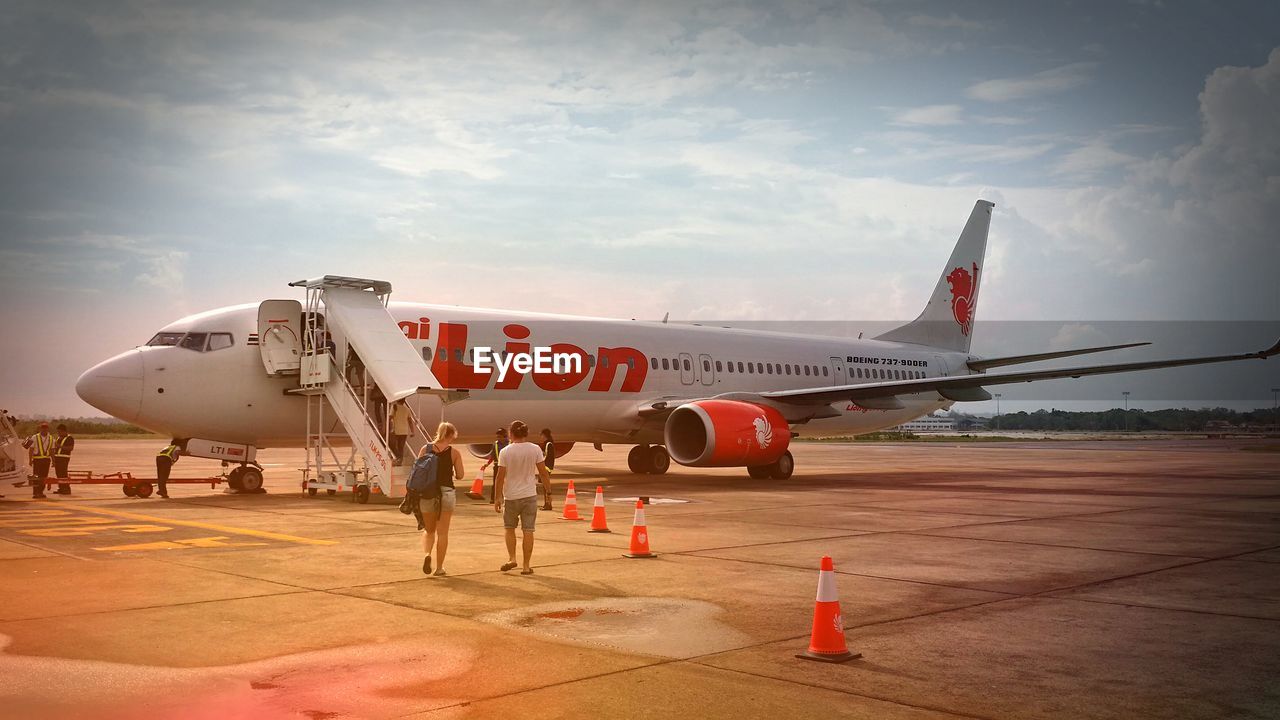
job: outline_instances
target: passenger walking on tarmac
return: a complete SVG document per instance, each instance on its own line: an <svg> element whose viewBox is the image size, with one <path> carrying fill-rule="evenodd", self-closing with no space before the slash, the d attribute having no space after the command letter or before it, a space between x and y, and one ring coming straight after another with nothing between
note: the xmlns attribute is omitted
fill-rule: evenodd
<svg viewBox="0 0 1280 720"><path fill-rule="evenodd" d="M508 561L500 569L505 572L516 567L516 540L515 531L518 525L523 531L523 560L522 575L532 575L531 561L537 512L537 483L540 478L548 498L551 491L549 474L542 459L542 450L535 444L528 441L528 426L520 420L511 424L510 434L512 441L499 455L494 491L494 510L503 515Z"/></svg>
<svg viewBox="0 0 1280 720"><path fill-rule="evenodd" d="M45 488L55 447L55 440L49 432L49 426L48 422L41 421L38 427L38 432L25 440L23 446L28 449L32 472L34 477L32 481L32 499L46 499Z"/></svg>
<svg viewBox="0 0 1280 720"><path fill-rule="evenodd" d="M497 461L501 452L509 443L507 429L499 427L496 432L491 456L484 464L481 469L482 471L488 468L492 463L494 466L493 476L495 486L498 473ZM496 492L490 497L490 501L496 500L497 496Z"/></svg>
<svg viewBox="0 0 1280 720"><path fill-rule="evenodd" d="M465 474L461 454L452 444L459 432L451 422L441 422L437 429L434 442L424 445L419 454L420 459L430 452L437 456L436 475L441 495L437 498L419 498L419 508L423 524L422 547L425 555L422 568L424 574L432 574L432 554L434 546L436 562L435 576L445 576L444 563L448 547L448 535L452 516L456 506L455 479L462 480Z"/></svg>
<svg viewBox="0 0 1280 720"><path fill-rule="evenodd" d="M171 443L158 453L156 457L158 496L162 498L169 498L166 485L173 464L177 462L182 452L179 440L174 438Z"/></svg>
<svg viewBox="0 0 1280 720"><path fill-rule="evenodd" d="M55 453L53 459L53 465L56 477L63 480L68 478L68 468L75 442L74 437L70 436L66 425L60 423L57 427L58 436L55 440ZM56 494L65 495L71 495L70 483L60 483Z"/></svg>
<svg viewBox="0 0 1280 720"><path fill-rule="evenodd" d="M391 450L396 464L403 464L404 451L406 439L410 433L410 413L406 401L401 400L395 403L393 407L391 421Z"/></svg>
<svg viewBox="0 0 1280 720"><path fill-rule="evenodd" d="M543 455L543 462L548 472L549 476L554 469L556 456L554 441L550 428L543 428L540 432ZM553 509L550 493L547 493L544 499L544 503L542 507L543 511L549 511Z"/></svg>

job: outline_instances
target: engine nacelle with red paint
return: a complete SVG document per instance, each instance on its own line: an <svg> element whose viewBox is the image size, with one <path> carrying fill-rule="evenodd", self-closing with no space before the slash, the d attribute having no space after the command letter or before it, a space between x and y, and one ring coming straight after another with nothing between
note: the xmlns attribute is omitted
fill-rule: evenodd
<svg viewBox="0 0 1280 720"><path fill-rule="evenodd" d="M774 462L786 452L791 436L789 425L778 411L770 407L732 400L704 400L681 405L672 412L665 425L665 444L672 460L682 465L698 467L733 467L766 465Z"/></svg>

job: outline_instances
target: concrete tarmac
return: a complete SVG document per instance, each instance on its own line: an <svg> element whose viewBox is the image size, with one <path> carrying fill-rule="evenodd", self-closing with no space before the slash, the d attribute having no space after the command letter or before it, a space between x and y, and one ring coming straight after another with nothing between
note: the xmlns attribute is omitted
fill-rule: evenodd
<svg viewBox="0 0 1280 720"><path fill-rule="evenodd" d="M1233 439L965 444L797 444L797 474L788 481L750 480L744 471L678 468L659 478L625 471L625 448L576 447L555 472L555 511L539 515L532 577L497 570L505 560L500 519L491 506L460 496L443 577L426 577L414 522L386 503L354 504L348 495L307 497L299 491L301 450L262 450L268 493L242 496L195 485L171 485L171 500L125 498L117 486L74 486L72 496L31 502L28 489L4 488L0 506L0 717L7 718L613 718L992 718L1279 717L1280 702L1280 476L1275 445ZM819 558L834 557L848 646L865 658L836 665L797 660L809 641ZM79 442L72 468L153 474L158 441ZM588 534L587 523L558 520L568 479L576 482L581 513L589 518L594 487L606 486L611 534ZM635 496L652 497L646 512L654 559L625 559ZM217 474L217 462L183 458L174 477ZM478 462L466 455L468 486Z"/></svg>

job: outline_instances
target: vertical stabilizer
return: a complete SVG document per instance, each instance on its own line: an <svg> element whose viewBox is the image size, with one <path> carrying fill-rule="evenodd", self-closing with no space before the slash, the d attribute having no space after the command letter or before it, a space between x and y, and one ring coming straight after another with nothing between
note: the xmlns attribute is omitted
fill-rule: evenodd
<svg viewBox="0 0 1280 720"><path fill-rule="evenodd" d="M968 353L974 323L993 203L983 200L978 200L941 275L927 304L917 319L877 337L875 339L923 345Z"/></svg>

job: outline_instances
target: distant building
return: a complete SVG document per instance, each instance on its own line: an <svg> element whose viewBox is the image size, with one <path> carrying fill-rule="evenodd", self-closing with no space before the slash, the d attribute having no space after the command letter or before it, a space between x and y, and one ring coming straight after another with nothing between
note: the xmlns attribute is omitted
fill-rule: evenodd
<svg viewBox="0 0 1280 720"><path fill-rule="evenodd" d="M958 428L954 418L929 415L901 424L890 429L891 432L939 432L954 431Z"/></svg>

